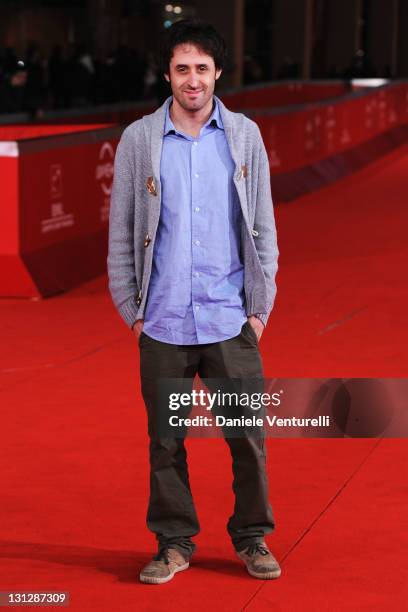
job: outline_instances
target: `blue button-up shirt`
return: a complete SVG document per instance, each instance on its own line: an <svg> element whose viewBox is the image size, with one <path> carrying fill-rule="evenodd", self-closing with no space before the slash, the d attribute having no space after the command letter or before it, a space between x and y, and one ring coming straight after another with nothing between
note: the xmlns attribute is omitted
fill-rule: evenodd
<svg viewBox="0 0 408 612"><path fill-rule="evenodd" d="M218 106L214 99L215 106L212 114L196 138L175 129L167 107L160 169L162 190L161 212L156 236L143 331L152 338L172 344L194 345L222 341L238 335L243 324L247 319L244 307L244 267L240 257L240 239L242 215L233 177L236 166L231 157Z"/></svg>

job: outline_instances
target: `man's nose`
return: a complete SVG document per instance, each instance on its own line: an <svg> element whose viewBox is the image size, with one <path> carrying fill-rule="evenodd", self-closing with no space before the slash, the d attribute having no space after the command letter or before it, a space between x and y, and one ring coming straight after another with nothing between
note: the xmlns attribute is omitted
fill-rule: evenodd
<svg viewBox="0 0 408 612"><path fill-rule="evenodd" d="M192 73L189 75L188 84L191 88L195 88L198 87L199 83L199 77L196 73Z"/></svg>

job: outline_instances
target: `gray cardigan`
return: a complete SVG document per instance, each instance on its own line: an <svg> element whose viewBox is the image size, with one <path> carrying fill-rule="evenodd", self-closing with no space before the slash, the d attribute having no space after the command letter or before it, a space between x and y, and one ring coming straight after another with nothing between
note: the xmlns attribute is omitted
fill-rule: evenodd
<svg viewBox="0 0 408 612"><path fill-rule="evenodd" d="M110 293L117 310L130 329L137 319L143 318L151 273L154 243L160 215L161 198L160 163L166 107L171 101L171 96L155 112L132 123L124 130L116 151L109 223L109 249L107 261ZM245 308L247 315L256 314L266 324L275 299L276 291L275 276L277 271L278 251L271 193L268 157L257 124L242 114L229 111L217 97L228 144L236 169L234 179L243 215L241 231L241 253L244 265Z"/></svg>

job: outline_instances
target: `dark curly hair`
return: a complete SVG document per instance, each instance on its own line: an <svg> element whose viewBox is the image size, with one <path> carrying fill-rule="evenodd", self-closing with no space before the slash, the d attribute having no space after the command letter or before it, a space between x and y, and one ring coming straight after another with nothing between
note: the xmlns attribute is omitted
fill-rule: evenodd
<svg viewBox="0 0 408 612"><path fill-rule="evenodd" d="M213 58L216 69L223 69L226 57L226 45L223 38L212 25L199 19L186 19L176 22L162 34L160 48L160 68L162 73L169 74L169 68L174 49L178 45L186 43L193 44Z"/></svg>

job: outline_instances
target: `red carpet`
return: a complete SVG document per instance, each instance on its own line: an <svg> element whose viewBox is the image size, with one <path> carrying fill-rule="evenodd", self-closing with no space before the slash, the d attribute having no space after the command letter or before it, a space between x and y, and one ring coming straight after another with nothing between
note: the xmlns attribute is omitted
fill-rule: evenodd
<svg viewBox="0 0 408 612"><path fill-rule="evenodd" d="M271 497L278 528L268 542L282 564L283 574L279 581L259 582L246 575L231 549L224 527L231 512L230 461L223 440L189 440L192 485L202 527L192 568L161 588L137 583L138 570L154 550L154 538L144 529L148 481L146 421L139 390L137 344L112 307L104 276L62 296L42 301L6 300L0 301L4 348L1 355L2 435L1 454L0 561L0 590L71 591L71 611L109 611L173 609L258 610L365 610L404 609L407 595L407 468L405 440L343 439L268 440ZM340 183L276 209L281 254L277 304L261 344L267 376L408 376L407 275L408 261L406 189L408 158L401 150Z"/></svg>

